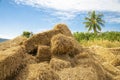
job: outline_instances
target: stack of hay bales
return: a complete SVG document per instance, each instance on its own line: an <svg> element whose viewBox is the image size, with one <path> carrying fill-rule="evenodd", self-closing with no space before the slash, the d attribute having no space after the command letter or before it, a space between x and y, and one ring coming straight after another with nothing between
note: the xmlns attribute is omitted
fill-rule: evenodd
<svg viewBox="0 0 120 80"><path fill-rule="evenodd" d="M58 34L54 36L53 36L51 40L51 48L52 58L50 62L51 67L55 70L60 70L64 68L74 67L73 66L75 65L74 56L80 53L81 49L81 46L78 45L80 44L77 44L73 37L66 36L62 34ZM76 43L79 47L79 49L77 46L76 48Z"/></svg>
<svg viewBox="0 0 120 80"><path fill-rule="evenodd" d="M68 36L72 36L71 32L70 31L66 25L64 24L59 24L55 26L55 29L45 32L37 34L31 37L31 38L24 42L24 43L26 50L28 53L35 49L37 47L39 46L37 45L48 45L49 46L50 45L50 41L53 36L59 34L60 33ZM61 26L60 27L60 25L61 25Z"/></svg>
<svg viewBox="0 0 120 80"><path fill-rule="evenodd" d="M59 24L55 26L53 30L52 30L34 35L26 40L26 39L22 41L18 39L12 40L13 42L17 42L17 44L14 43L11 45L16 46L10 48L7 46L9 49L2 51L0 51L0 80L119 80L120 70L114 66L120 66L118 61L119 57L116 59L115 55L114 55L105 49L100 47L94 48L95 47L84 49L86 48L81 47L77 41L73 38L72 34L68 28L65 24ZM33 52L36 56L29 54ZM103 62L107 62L106 64Z"/></svg>

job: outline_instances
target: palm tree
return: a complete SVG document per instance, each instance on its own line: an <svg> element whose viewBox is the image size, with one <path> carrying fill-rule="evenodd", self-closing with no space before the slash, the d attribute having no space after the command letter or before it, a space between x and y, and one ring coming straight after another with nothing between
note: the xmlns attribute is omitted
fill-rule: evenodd
<svg viewBox="0 0 120 80"><path fill-rule="evenodd" d="M93 11L88 13L88 17L85 17L86 22L84 22L86 28L88 28L88 32L89 31L93 30L94 32L95 33L99 33L97 32L101 31L101 26L104 26L105 21L102 19L103 15L103 14L98 13L97 15L95 11Z"/></svg>

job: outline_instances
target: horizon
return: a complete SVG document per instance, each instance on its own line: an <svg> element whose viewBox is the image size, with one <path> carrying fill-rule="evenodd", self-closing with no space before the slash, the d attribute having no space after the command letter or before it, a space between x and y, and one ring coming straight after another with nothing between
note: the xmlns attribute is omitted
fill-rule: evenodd
<svg viewBox="0 0 120 80"><path fill-rule="evenodd" d="M52 29L53 27L54 26L59 23L65 23L69 28L72 32L87 32L87 30L84 26L83 22L85 21L84 19L87 15L88 12L94 10L97 12L103 13L104 17L103 18L105 21L105 27L102 27L102 32L109 31L116 31L120 32L120 0L111 0L107 1L103 0L99 1L93 0L75 0L77 1L71 0L64 0L64 2L60 0L53 1L47 0L0 0L0 38L12 39L13 38L22 34L23 31L29 31L35 33L41 32ZM108 4L105 4L106 3Z"/></svg>

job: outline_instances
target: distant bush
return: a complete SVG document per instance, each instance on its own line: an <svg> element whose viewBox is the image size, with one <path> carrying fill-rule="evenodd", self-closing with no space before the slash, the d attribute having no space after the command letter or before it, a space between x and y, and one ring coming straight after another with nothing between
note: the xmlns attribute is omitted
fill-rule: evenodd
<svg viewBox="0 0 120 80"><path fill-rule="evenodd" d="M90 33L78 32L73 33L74 36L79 42L83 40L89 41L90 40L102 40L115 41L120 41L120 32L116 32L112 31L110 32L105 32L97 34L94 33Z"/></svg>
<svg viewBox="0 0 120 80"><path fill-rule="evenodd" d="M28 31L24 31L22 35L23 36L27 37L28 38L32 36L33 34L33 33Z"/></svg>

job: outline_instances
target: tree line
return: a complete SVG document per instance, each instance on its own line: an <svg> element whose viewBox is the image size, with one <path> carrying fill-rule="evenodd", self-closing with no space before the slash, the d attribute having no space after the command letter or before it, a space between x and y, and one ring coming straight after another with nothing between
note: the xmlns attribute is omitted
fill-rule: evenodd
<svg viewBox="0 0 120 80"><path fill-rule="evenodd" d="M112 32L102 32L98 34L96 33L91 33L85 32L87 33L83 32L77 32L73 33L73 35L75 38L75 39L79 41L79 42L83 40L89 41L90 40L103 40L116 41L120 41L120 32L110 31Z"/></svg>

